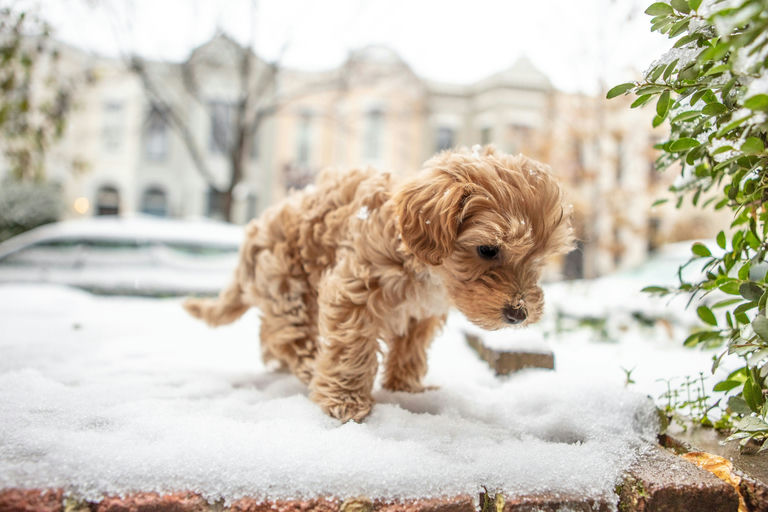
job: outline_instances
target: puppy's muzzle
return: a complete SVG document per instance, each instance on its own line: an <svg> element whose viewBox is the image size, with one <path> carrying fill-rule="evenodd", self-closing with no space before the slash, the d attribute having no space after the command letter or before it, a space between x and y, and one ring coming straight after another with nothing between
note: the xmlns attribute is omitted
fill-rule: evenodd
<svg viewBox="0 0 768 512"><path fill-rule="evenodd" d="M527 313L524 307L520 306L516 306L508 305L503 308L502 312L505 320L509 323L514 325L519 324L526 320L527 316Z"/></svg>

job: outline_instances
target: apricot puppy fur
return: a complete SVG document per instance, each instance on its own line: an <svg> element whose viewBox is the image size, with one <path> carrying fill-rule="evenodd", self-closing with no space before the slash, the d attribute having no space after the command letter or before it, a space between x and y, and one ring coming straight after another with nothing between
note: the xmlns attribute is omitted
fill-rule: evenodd
<svg viewBox="0 0 768 512"><path fill-rule="evenodd" d="M184 305L188 312L214 326L233 322L252 306L261 311L261 346L264 362L274 361L308 385L311 399L333 418L360 421L370 413L373 403L371 394L378 368L379 340L388 345L382 384L388 390L419 392L427 369L427 348L453 304L474 323L488 330L537 322L543 309L543 295L538 283L545 258L571 250L572 232L560 188L546 166L522 155L506 155L488 146L479 151L458 150L440 153L424 164L424 169L407 181L373 170L323 171L315 186L295 193L248 224L233 282L214 299L188 299Z"/></svg>

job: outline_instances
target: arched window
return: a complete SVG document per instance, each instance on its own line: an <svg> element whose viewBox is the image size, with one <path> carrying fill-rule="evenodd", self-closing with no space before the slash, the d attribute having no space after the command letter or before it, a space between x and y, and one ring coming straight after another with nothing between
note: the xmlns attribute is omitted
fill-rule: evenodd
<svg viewBox="0 0 768 512"><path fill-rule="evenodd" d="M307 166L310 162L311 151L312 127L313 113L308 110L303 110L299 115L297 137L296 162L301 166Z"/></svg>
<svg viewBox="0 0 768 512"><path fill-rule="evenodd" d="M144 190L141 200L141 209L142 213L163 217L167 215L167 201L166 192L161 188L157 186L151 186Z"/></svg>
<svg viewBox="0 0 768 512"><path fill-rule="evenodd" d="M144 127L143 139L144 143L144 153L145 159L155 161L161 161L166 158L168 151L168 129L165 116L162 110L156 106L152 106L147 116Z"/></svg>
<svg viewBox="0 0 768 512"><path fill-rule="evenodd" d="M119 215L120 198L118 189L109 185L105 185L98 189L96 197L96 207L95 211L96 215Z"/></svg>
<svg viewBox="0 0 768 512"><path fill-rule="evenodd" d="M436 151L441 151L449 149L453 147L455 143L455 130L448 126L438 126L436 133L436 138L435 145Z"/></svg>
<svg viewBox="0 0 768 512"><path fill-rule="evenodd" d="M384 113L381 109L375 108L366 113L366 119L364 141L364 159L370 161L378 160L381 156L381 141L383 130Z"/></svg>

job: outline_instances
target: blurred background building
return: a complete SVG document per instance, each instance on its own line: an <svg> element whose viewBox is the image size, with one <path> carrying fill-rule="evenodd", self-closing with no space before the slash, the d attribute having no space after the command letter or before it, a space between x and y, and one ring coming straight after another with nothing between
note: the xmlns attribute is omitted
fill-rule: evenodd
<svg viewBox="0 0 768 512"><path fill-rule="evenodd" d="M62 186L65 218L142 213L161 217L184 218L210 217L243 224L294 189L305 187L326 166L351 167L369 165L401 175L415 173L434 152L477 144L493 144L505 152L521 152L548 163L563 182L574 208L579 248L560 262L560 273L567 278L592 277L638 264L660 243L710 235L719 228L717 220L700 211L675 212L669 207L650 208L655 199L664 196L674 173L659 174L654 170L652 145L664 135L651 129L651 112L629 109L628 101L558 91L530 59L520 58L506 69L471 84L436 83L418 76L395 51L383 46L370 46L351 52L341 66L321 72L277 67L221 32L180 62L97 57L61 44L61 72L89 76L79 89L64 138L48 154L47 177ZM71 161L79 161L78 172L72 172Z"/></svg>

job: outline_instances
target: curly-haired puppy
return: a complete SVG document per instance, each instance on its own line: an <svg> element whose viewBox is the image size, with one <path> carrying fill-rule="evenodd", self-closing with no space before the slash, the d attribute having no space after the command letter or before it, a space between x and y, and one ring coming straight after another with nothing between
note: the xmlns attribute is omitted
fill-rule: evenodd
<svg viewBox="0 0 768 512"><path fill-rule="evenodd" d="M542 313L543 297L538 281L546 257L571 249L572 233L559 186L545 166L522 155L505 155L488 146L482 149L441 152L427 162L424 169L407 181L375 170L323 171L314 187L296 193L248 224L234 280L216 299L189 299L184 305L191 314L214 326L233 322L252 306L261 312L261 345L264 362L275 361L309 385L310 397L330 415L341 420L362 420L371 410L373 402L371 394L378 367L377 356L381 339L388 347L382 385L388 390L416 392L424 390L421 382L427 370L427 348L453 304L478 326L489 329L536 322Z"/></svg>

